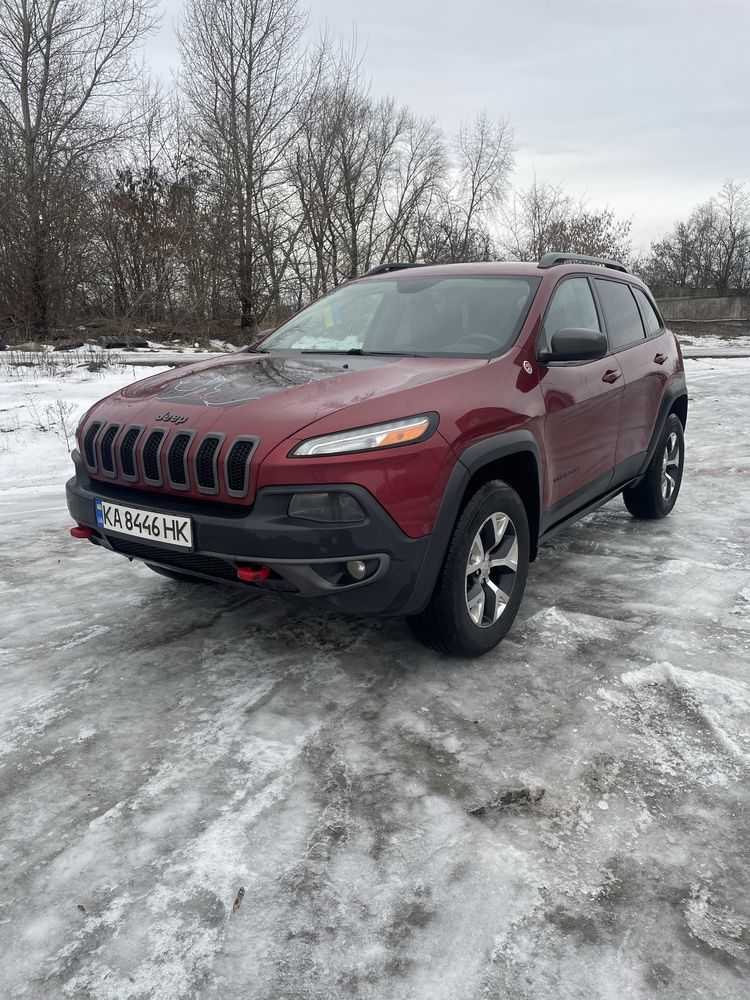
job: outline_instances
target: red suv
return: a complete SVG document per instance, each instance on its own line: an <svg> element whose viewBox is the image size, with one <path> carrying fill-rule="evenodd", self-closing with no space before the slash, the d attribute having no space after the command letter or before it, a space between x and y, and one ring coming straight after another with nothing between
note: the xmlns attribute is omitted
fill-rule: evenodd
<svg viewBox="0 0 750 1000"><path fill-rule="evenodd" d="M137 382L95 404L78 425L74 477L66 485L73 535L146 564L161 574L180 580L219 580L317 600L349 613L406 616L417 636L436 649L466 657L486 652L504 637L516 614L539 542L621 492L632 515L649 518L666 516L675 504L682 477L687 398L681 351L643 283L613 261L548 253L538 264L490 263L431 266L386 264L320 298L249 349Z"/></svg>

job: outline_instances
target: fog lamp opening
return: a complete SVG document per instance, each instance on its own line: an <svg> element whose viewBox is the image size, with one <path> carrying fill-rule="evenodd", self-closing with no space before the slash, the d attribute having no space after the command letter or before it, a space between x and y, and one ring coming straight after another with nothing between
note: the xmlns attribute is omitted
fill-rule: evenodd
<svg viewBox="0 0 750 1000"><path fill-rule="evenodd" d="M346 569L349 575L354 579L358 581L364 579L367 573L367 567L364 561L360 560L352 560L346 563Z"/></svg>
<svg viewBox="0 0 750 1000"><path fill-rule="evenodd" d="M356 498L345 492L338 491L334 492L314 492L294 494L291 498L288 509L288 516L320 522L337 523L351 523L363 521L365 517L365 512Z"/></svg>

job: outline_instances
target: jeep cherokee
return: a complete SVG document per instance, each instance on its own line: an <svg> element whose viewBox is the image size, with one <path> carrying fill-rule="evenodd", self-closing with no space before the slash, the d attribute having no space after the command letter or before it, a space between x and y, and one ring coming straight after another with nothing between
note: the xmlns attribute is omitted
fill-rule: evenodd
<svg viewBox="0 0 750 1000"><path fill-rule="evenodd" d="M100 401L85 414L78 427L74 477L66 485L73 534L179 580L219 580L312 599L349 613L406 616L415 634L435 649L462 656L479 655L499 643L513 622L523 594L530 560L551 534L619 494L634 517L662 518L674 507L682 478L687 397L681 352L645 285L615 261L547 253L538 264L382 265L316 301L246 350L138 381Z"/></svg>

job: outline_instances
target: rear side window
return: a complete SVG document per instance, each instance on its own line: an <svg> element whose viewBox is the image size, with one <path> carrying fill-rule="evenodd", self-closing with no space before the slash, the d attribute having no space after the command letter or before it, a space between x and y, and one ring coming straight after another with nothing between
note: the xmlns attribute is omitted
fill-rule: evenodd
<svg viewBox="0 0 750 1000"><path fill-rule="evenodd" d="M603 308L610 348L614 350L637 343L645 338L644 328L637 305L628 285L618 281L595 279L598 294Z"/></svg>
<svg viewBox="0 0 750 1000"><path fill-rule="evenodd" d="M640 309L647 336L650 336L658 332L661 328L661 323L656 313L647 296L640 290L640 289L634 288L632 290Z"/></svg>
<svg viewBox="0 0 750 1000"><path fill-rule="evenodd" d="M554 291L544 322L540 346L540 351L551 350L551 337L559 330L567 328L580 328L600 331L600 326L595 305L587 278L569 278L561 282Z"/></svg>

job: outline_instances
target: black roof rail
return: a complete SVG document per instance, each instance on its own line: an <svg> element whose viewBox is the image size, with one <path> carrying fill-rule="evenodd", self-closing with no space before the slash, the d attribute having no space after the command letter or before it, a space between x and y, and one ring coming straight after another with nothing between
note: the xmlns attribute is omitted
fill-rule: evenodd
<svg viewBox="0 0 750 1000"><path fill-rule="evenodd" d="M543 255L537 266L544 269L552 267L556 265L567 263L585 263L599 265L622 272L628 273L627 267L620 262L604 258L579 254L570 254L549 252Z"/></svg>
<svg viewBox="0 0 750 1000"><path fill-rule="evenodd" d="M421 263L397 262L385 262L370 269L361 277L369 277L409 268L427 266Z"/></svg>

